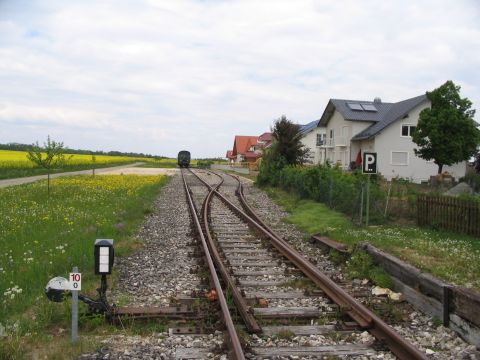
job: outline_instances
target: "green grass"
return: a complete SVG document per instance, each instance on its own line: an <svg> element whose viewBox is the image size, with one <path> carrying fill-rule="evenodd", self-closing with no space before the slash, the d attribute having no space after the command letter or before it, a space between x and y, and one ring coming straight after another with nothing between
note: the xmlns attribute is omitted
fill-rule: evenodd
<svg viewBox="0 0 480 360"><path fill-rule="evenodd" d="M47 170L43 168L36 167L30 168L0 168L0 179L7 179L25 177L40 175L47 175ZM61 168L56 169L52 169L51 174L57 173L86 170L91 170L93 166L84 164L82 165L67 165ZM99 169L104 168L124 165L128 165L128 162L113 162L106 164L99 164L95 166L95 169ZM133 164L135 161L130 162Z"/></svg>
<svg viewBox="0 0 480 360"><path fill-rule="evenodd" d="M69 302L58 304L49 302L44 295L44 288L49 279L55 276L67 277L73 266L78 266L82 276L82 292L96 297L95 290L98 285L98 277L93 276L93 245L96 238L113 238L117 257L123 255L139 246L132 236L151 207L158 191L169 179L163 176L81 176L53 179L51 198L47 200L46 181L0 189L0 285L0 323L7 328L8 339L0 339L0 360L15 352L15 345L19 340L22 346L20 353L25 357L26 349L41 347L45 341L51 341L50 335L57 337L60 329L69 329Z"/></svg>
<svg viewBox="0 0 480 360"><path fill-rule="evenodd" d="M140 167L153 168L176 168L177 166L177 159L171 158L165 158L167 159L151 160L140 166ZM190 165L192 166L196 166L197 162L197 160L191 160Z"/></svg>
<svg viewBox="0 0 480 360"><path fill-rule="evenodd" d="M480 240L470 236L414 226L387 225L364 227L358 227L351 223L347 217L330 209L322 203L301 199L293 194L274 188L265 188L266 192L275 202L283 207L290 215L284 220L293 224L308 234L320 233L345 244L352 248L359 243L368 242L405 261L450 283L480 290Z"/></svg>

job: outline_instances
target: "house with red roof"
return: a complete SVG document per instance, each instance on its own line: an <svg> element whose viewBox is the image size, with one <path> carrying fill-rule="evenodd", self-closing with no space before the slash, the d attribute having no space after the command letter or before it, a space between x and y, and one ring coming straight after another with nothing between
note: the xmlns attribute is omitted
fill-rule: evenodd
<svg viewBox="0 0 480 360"><path fill-rule="evenodd" d="M226 156L230 162L247 162L252 163L262 156L262 150L272 142L272 134L267 132L257 136L244 136L236 135L234 139L233 150L228 150Z"/></svg>

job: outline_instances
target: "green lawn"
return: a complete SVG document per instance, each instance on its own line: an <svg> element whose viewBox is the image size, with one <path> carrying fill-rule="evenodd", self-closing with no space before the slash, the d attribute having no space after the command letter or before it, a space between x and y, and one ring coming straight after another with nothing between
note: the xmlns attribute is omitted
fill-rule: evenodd
<svg viewBox="0 0 480 360"><path fill-rule="evenodd" d="M38 167L30 168L2 168L0 165L0 179L8 179L25 177L41 175L45 175L49 172L46 169ZM52 169L51 174L57 173L77 171L86 170L92 170L92 166L87 164L80 164L78 165L67 165L62 168ZM124 165L128 165L131 162L112 162L107 164L96 164L95 169L119 166ZM131 161L132 165L135 161Z"/></svg>
<svg viewBox="0 0 480 360"><path fill-rule="evenodd" d="M342 214L331 210L323 204L309 200L303 200L292 194L275 188L266 188L268 195L277 203L287 210L290 215L285 219L310 235L316 233L321 233L337 241L347 244L352 247L361 242L368 242L405 261L450 283L480 290L480 240L474 237L414 226L387 225L364 227L359 227L351 223L349 219Z"/></svg>
<svg viewBox="0 0 480 360"><path fill-rule="evenodd" d="M60 178L52 181L51 198L47 199L46 181L0 189L0 324L7 329L8 338L0 338L0 359L18 356L28 358L34 355L27 352L53 340L57 328L69 328L68 302L57 304L49 302L44 294L44 288L48 280L55 276L67 277L73 266L78 266L82 276L82 292L96 297L95 290L98 285L98 277L93 275L93 245L96 238L113 238L117 257L138 246L132 236L145 216L152 211L151 206L159 190L169 179L164 176L113 176L81 176ZM56 338L54 342L65 342L64 336Z"/></svg>

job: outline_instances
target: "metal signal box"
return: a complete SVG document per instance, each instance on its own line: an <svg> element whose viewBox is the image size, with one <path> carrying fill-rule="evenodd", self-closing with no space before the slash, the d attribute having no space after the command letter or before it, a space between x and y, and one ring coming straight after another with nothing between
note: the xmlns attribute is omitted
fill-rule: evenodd
<svg viewBox="0 0 480 360"><path fill-rule="evenodd" d="M95 275L104 275L111 274L113 266L114 260L114 254L113 239L96 239L94 248L95 268Z"/></svg>

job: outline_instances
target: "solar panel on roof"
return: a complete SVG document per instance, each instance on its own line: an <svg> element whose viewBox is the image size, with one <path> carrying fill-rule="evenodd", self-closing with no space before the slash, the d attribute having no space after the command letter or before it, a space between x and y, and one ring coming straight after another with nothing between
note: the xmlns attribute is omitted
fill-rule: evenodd
<svg viewBox="0 0 480 360"><path fill-rule="evenodd" d="M348 107L353 110L356 110L363 111L363 109L361 105L357 103L347 103Z"/></svg>
<svg viewBox="0 0 480 360"><path fill-rule="evenodd" d="M377 108L372 104L361 104L361 105L365 111L368 111L377 112Z"/></svg>

